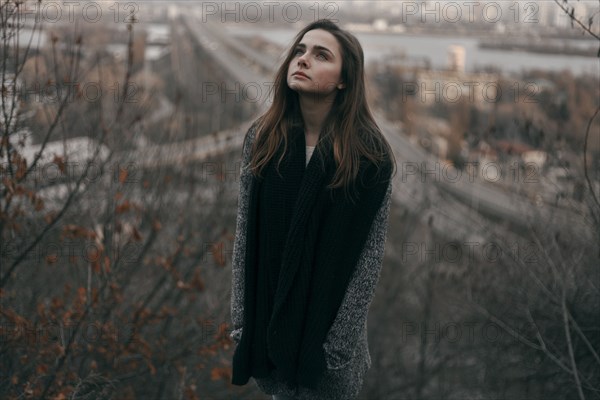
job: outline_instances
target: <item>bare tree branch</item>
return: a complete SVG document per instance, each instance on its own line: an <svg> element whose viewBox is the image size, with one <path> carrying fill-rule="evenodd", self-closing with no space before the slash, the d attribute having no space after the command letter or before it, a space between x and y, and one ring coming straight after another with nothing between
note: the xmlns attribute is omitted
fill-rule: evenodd
<svg viewBox="0 0 600 400"><path fill-rule="evenodd" d="M570 362L571 364L572 373L574 377L580 400L585 400L585 396L582 390L579 374L577 366L574 355L571 337L569 325L569 321L567 308L566 303L566 290L567 289L563 288L562 297L562 311L565 334Z"/></svg>
<svg viewBox="0 0 600 400"><path fill-rule="evenodd" d="M594 120L600 111L600 105L599 105L590 119L587 126L585 136L583 152L584 164L584 172L588 187L597 206L600 210L600 202L598 198L595 193L591 180L588 173L587 158L587 148L590 131L591 126Z"/></svg>
<svg viewBox="0 0 600 400"><path fill-rule="evenodd" d="M600 41L600 36L592 31L591 30L591 29L574 16L574 8L571 8L571 10L569 10L568 6L564 6L559 0L554 0L554 1L571 19L571 21L577 23L584 31L588 33L592 36ZM565 3L567 2L563 0L564 4Z"/></svg>

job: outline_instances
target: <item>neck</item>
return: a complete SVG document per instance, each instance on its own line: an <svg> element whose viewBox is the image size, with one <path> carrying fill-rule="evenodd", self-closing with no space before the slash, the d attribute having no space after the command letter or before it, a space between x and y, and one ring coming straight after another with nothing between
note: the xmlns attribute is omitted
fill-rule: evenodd
<svg viewBox="0 0 600 400"><path fill-rule="evenodd" d="M299 99L300 108L304 124L306 137L316 140L318 138L325 120L332 107L333 102L333 98L329 97L320 97L310 94L305 94L307 95L300 94ZM312 145L312 144L307 141L307 145Z"/></svg>

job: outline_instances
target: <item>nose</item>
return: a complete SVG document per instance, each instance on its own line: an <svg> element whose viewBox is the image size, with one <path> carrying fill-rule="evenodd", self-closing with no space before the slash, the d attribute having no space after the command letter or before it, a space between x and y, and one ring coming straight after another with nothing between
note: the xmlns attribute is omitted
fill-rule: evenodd
<svg viewBox="0 0 600 400"><path fill-rule="evenodd" d="M308 53L305 53L299 57L297 62L299 67L300 66L303 65L301 66L307 67L307 61L305 57L305 55Z"/></svg>

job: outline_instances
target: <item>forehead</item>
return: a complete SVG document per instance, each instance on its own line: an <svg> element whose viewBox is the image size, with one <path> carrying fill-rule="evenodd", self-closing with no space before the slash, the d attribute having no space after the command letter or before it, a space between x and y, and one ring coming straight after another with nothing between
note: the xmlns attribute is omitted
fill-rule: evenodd
<svg viewBox="0 0 600 400"><path fill-rule="evenodd" d="M339 54L339 45L337 40L334 35L329 32L322 29L314 29L306 32L298 44L304 44L309 48L317 45L325 47L331 51L335 54Z"/></svg>

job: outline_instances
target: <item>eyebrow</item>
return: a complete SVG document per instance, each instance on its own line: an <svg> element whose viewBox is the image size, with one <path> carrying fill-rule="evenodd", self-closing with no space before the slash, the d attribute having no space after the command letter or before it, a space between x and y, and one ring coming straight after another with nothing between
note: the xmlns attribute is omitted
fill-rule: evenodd
<svg viewBox="0 0 600 400"><path fill-rule="evenodd" d="M315 45L314 48L315 49L319 50L323 50L331 54L331 55L334 59L335 57L331 51L325 47L319 45ZM295 47L297 48L301 48L306 49L306 45L304 43L300 43Z"/></svg>

